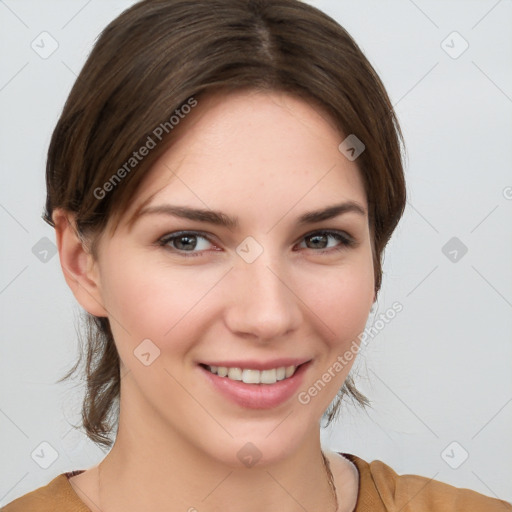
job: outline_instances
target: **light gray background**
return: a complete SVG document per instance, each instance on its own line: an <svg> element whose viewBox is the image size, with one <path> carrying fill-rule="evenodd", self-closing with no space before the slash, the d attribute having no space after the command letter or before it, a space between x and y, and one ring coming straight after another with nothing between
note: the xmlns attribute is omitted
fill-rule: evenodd
<svg viewBox="0 0 512 512"><path fill-rule="evenodd" d="M368 414L351 406L344 407L342 420L322 434L325 446L370 460L381 459L400 473L418 474L512 501L512 142L512 4L511 0L436 1L430 0L356 1L314 0L310 2L336 18L353 36L381 76L399 116L407 144L406 174L409 197L407 210L386 251L383 286L375 313L368 325L398 300L404 308L366 347L356 363L359 387L374 403ZM77 341L73 323L80 310L62 276L57 254L44 263L31 250L44 236L54 241L54 231L40 219L45 198L44 168L49 139L67 95L99 31L133 1L5 0L0 1L0 36L2 56L0 72L0 184L0 222L3 230L0 275L1 333L0 384L0 506L46 483L64 471L87 468L102 460L105 454L82 434L71 429L70 422L78 423L82 394L79 383L54 384L76 359ZM30 455L44 441L57 451L59 457L45 470ZM48 31L60 46L45 60L30 47L33 40L42 47L40 33ZM455 236L469 249L454 263L441 250ZM456 59L464 42L451 32L457 31L470 47ZM466 451L470 455L456 470L449 466L460 462Z"/></svg>

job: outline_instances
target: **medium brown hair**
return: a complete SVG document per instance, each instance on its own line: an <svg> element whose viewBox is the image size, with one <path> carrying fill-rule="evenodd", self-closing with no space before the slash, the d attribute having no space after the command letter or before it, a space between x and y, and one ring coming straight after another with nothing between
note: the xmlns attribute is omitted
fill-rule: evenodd
<svg viewBox="0 0 512 512"><path fill-rule="evenodd" d="M323 109L339 129L341 141L352 133L365 144L365 150L357 159L367 198L373 251L376 296L381 286L383 251L404 211L406 195L401 153L402 134L390 100L378 75L351 36L334 20L319 10L299 0L144 0L126 10L103 30L72 89L53 133L48 153L46 172L47 196L43 219L55 228L51 214L57 207L74 213L78 235L91 242L91 254L96 255L95 243L111 218L119 220L148 170L172 142L175 131L169 127L170 116L193 98L199 105L206 94L247 89L286 92ZM108 319L86 313L86 392L82 407L82 422L88 437L96 443L111 447L113 440L109 437L119 419L114 407L118 402L120 390L120 363ZM124 179L100 199L94 191L102 188L113 176L148 139L158 126L167 126L167 130L155 148L129 172L121 173ZM357 390L350 374L326 414L328 425L338 412L342 398L347 395L363 406L369 405L368 399ZM61 381L71 376L82 360L83 346L80 359Z"/></svg>

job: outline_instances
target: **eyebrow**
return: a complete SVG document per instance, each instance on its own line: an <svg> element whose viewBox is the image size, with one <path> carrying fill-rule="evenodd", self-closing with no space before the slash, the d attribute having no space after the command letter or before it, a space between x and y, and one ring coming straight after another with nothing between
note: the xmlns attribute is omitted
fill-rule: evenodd
<svg viewBox="0 0 512 512"><path fill-rule="evenodd" d="M232 217L222 212L209 209L200 209L166 204L161 205L146 206L137 213L136 217L132 219L131 225L136 223L143 216L156 214L167 215L190 220L209 223L216 225L225 227L231 230L238 228L239 224L237 217ZM340 215L348 213L355 213L364 216L368 215L365 208L355 201L347 201L342 203L336 204L317 210L306 212L299 216L297 220L297 225L302 225L314 223L334 218Z"/></svg>

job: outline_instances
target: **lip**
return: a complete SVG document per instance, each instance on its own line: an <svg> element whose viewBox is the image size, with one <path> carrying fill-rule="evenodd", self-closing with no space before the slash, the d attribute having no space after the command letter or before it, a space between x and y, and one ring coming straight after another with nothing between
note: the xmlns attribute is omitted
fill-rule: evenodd
<svg viewBox="0 0 512 512"><path fill-rule="evenodd" d="M256 363L256 367L250 365L255 363L247 361L242 362L224 361L219 364L211 364L215 366L224 366L237 367L251 369L264 369L275 368L281 366L299 366L292 377L277 382L273 384L247 384L241 381L235 381L225 377L221 377L212 373L201 365L197 365L199 370L213 387L217 391L222 395L241 407L252 409L270 409L278 406L284 403L293 396L301 385L304 379L304 374L311 364L311 360L297 364L283 364L295 360L289 359L283 359L265 363ZM235 366L239 364L243 364L243 366Z"/></svg>
<svg viewBox="0 0 512 512"><path fill-rule="evenodd" d="M291 366L299 366L311 360L306 359L292 358L281 358L265 362L254 360L234 361L236 360L212 361L201 361L201 364L211 366L248 369L259 370L261 371L275 368Z"/></svg>

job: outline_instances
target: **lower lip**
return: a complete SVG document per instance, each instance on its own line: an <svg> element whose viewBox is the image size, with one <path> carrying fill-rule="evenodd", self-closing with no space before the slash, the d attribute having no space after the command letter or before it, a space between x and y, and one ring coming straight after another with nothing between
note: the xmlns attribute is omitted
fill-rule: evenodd
<svg viewBox="0 0 512 512"><path fill-rule="evenodd" d="M241 407L253 409L269 409L280 405L290 399L298 389L303 381L303 375L309 366L310 362L303 364L297 369L292 377L277 382L273 384L247 384L242 381L238 381L232 380L227 377L220 377L199 365L199 368L205 376L219 392Z"/></svg>

